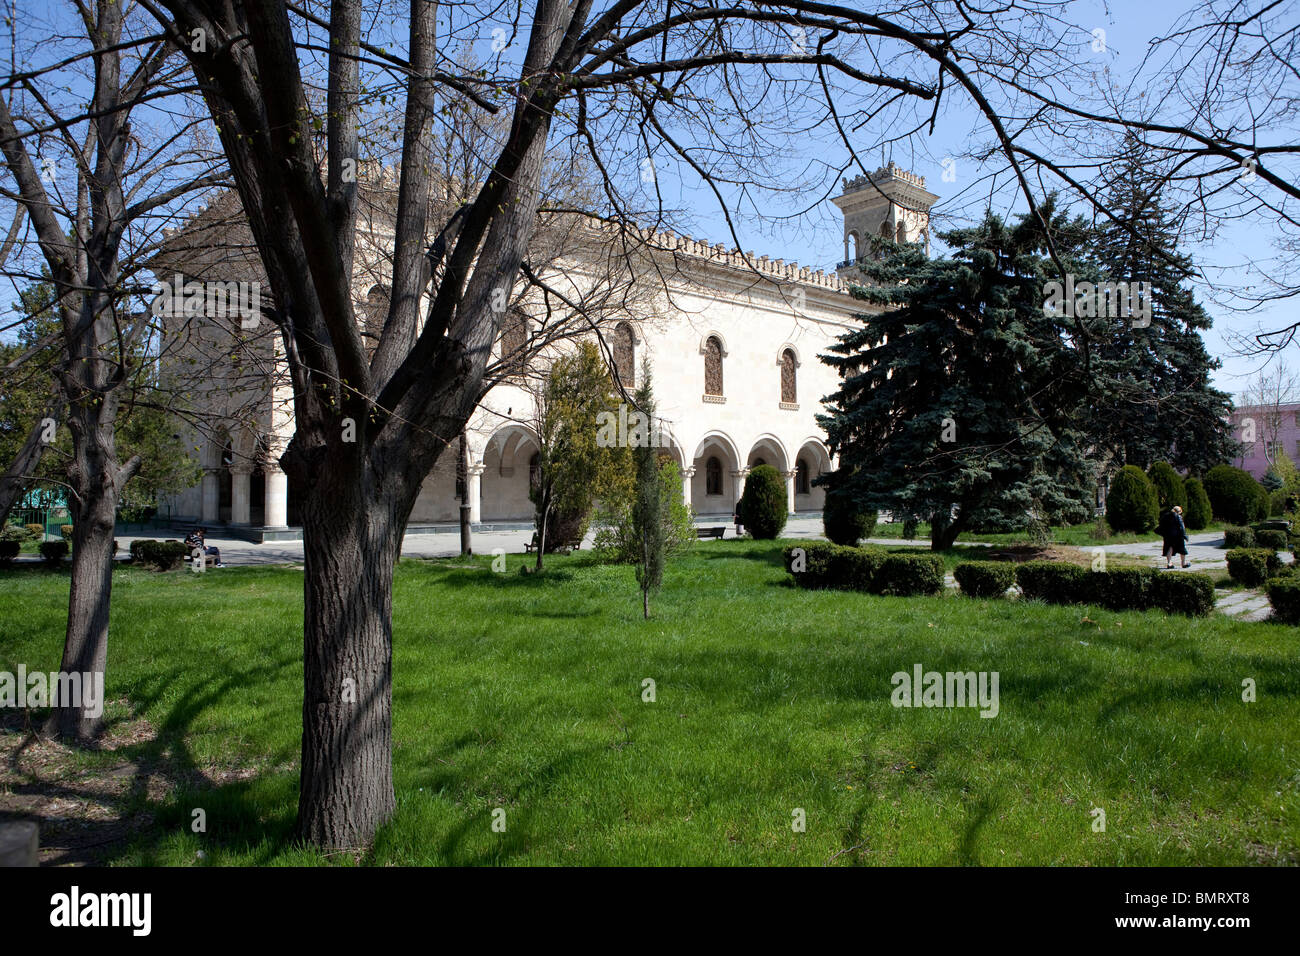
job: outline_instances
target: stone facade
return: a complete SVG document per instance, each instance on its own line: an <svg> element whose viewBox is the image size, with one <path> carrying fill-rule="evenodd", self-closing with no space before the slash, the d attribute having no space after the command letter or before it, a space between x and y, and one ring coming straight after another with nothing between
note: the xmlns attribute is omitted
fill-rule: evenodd
<svg viewBox="0 0 1300 956"><path fill-rule="evenodd" d="M636 386L644 360L651 366L666 449L682 467L684 494L698 515L729 520L750 468L765 462L785 475L791 513L820 512L824 494L812 481L833 466L816 419L823 398L838 388L836 373L817 359L866 306L848 295L850 261L833 274L669 233L645 233L643 237L664 289L651 320L636 318L611 323L602 333L619 382L630 393ZM283 345L266 322L253 336L206 316L185 318L202 326L184 337L222 344L222 336L246 339L237 376L228 368L205 372L197 401L220 425L194 437L205 471L202 484L166 503L172 519L276 529L294 524L293 492L275 461L293 434L292 394L282 359ZM522 379L507 376L486 395L467 426L469 468L460 476L475 525L530 522L529 478L538 448L530 426L533 395ZM928 207L937 197L924 191L924 180L891 165L869 176L845 181L845 192L833 200L844 211L846 261L868 224L910 241L928 241ZM223 277L231 275L232 249L238 249L239 275L258 273L246 229L228 228L207 235L193 224L171 235L154 271L164 280L175 271L187 279L211 277L216 262ZM458 448L446 451L426 480L410 519L413 526L448 524L458 521ZM368 329L381 322L387 296L382 284L358 280L358 314ZM520 349L528 325L507 315L494 359ZM378 219L368 238L382 247L385 229ZM185 366L183 349L170 359L173 369Z"/></svg>

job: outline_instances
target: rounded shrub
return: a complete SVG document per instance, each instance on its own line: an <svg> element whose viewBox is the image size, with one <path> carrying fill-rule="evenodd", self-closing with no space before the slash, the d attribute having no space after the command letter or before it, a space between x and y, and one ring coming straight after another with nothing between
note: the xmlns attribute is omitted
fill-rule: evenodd
<svg viewBox="0 0 1300 956"><path fill-rule="evenodd" d="M20 552L21 545L18 540L0 540L0 566L6 567L10 565Z"/></svg>
<svg viewBox="0 0 1300 956"><path fill-rule="evenodd" d="M826 538L835 544L844 545L856 545L860 539L869 538L877 522L877 512L863 510L845 495L827 492L823 512L823 525Z"/></svg>
<svg viewBox="0 0 1300 956"><path fill-rule="evenodd" d="M67 555L70 547L66 541L58 540L60 541L53 541L43 542L39 547L40 554L47 563L53 565L59 564Z"/></svg>
<svg viewBox="0 0 1300 956"><path fill-rule="evenodd" d="M1281 568L1281 562L1275 552L1258 548L1238 548L1228 552L1226 557L1229 574L1233 580L1250 587L1261 585Z"/></svg>
<svg viewBox="0 0 1300 956"><path fill-rule="evenodd" d="M1267 495L1262 486L1248 473L1231 465L1223 464L1210 469L1203 480L1204 488L1210 500L1213 515L1220 520L1234 524L1244 525L1256 520L1263 499L1266 509Z"/></svg>
<svg viewBox="0 0 1300 956"><path fill-rule="evenodd" d="M40 524L32 523L23 525L30 539L37 540L43 540L45 536L45 526Z"/></svg>
<svg viewBox="0 0 1300 956"><path fill-rule="evenodd" d="M1272 619L1284 623L1294 625L1300 624L1300 578L1290 577L1271 581L1266 589L1273 612Z"/></svg>
<svg viewBox="0 0 1300 956"><path fill-rule="evenodd" d="M989 561L974 561L956 564L953 574L963 594L977 598L993 598L1002 597L1015 582L1015 566L1009 562Z"/></svg>
<svg viewBox="0 0 1300 956"><path fill-rule="evenodd" d="M1256 544L1255 532L1249 527L1226 526L1224 530L1224 547L1228 549L1249 548L1254 548Z"/></svg>
<svg viewBox="0 0 1300 956"><path fill-rule="evenodd" d="M1156 491L1158 508L1162 511L1178 506L1187 509L1187 497L1184 480L1168 462L1155 462L1147 472L1147 476Z"/></svg>
<svg viewBox="0 0 1300 956"><path fill-rule="evenodd" d="M776 538L784 528L788 515L788 500L784 481L774 467L766 464L754 467L747 477L744 490L737 507L737 513L743 526L756 539L764 540Z"/></svg>
<svg viewBox="0 0 1300 956"><path fill-rule="evenodd" d="M1184 517L1185 526L1190 530L1200 530L1206 527L1212 519L1212 511L1211 504L1202 482L1199 478L1189 478L1184 483L1184 489L1187 500Z"/></svg>
<svg viewBox="0 0 1300 956"><path fill-rule="evenodd" d="M1159 514L1156 491L1143 471L1135 466L1130 465L1123 467L1112 482L1106 502L1106 518L1111 528L1116 531L1131 531L1141 533L1149 530L1156 525Z"/></svg>
<svg viewBox="0 0 1300 956"><path fill-rule="evenodd" d="M1288 549L1287 532L1279 530L1260 530L1255 532L1256 547L1279 551Z"/></svg>
<svg viewBox="0 0 1300 956"><path fill-rule="evenodd" d="M1015 578L1024 598L1030 600L1036 599L1055 604L1085 603L1089 589L1087 581L1088 570L1077 565L1048 561L1030 561L1018 565L1015 570Z"/></svg>
<svg viewBox="0 0 1300 956"><path fill-rule="evenodd" d="M60 526L60 531L62 539L66 541L71 541L74 530L74 526L70 524L65 524Z"/></svg>

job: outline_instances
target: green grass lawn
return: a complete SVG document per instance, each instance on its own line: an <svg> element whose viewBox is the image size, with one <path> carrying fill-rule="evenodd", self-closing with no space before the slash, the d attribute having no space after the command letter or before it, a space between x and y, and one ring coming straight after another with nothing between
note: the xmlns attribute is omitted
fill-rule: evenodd
<svg viewBox="0 0 1300 956"><path fill-rule="evenodd" d="M506 575L490 571L490 559L401 562L395 584L394 756L397 814L362 861L371 864L1207 864L1300 863L1300 631L1277 625L969 599L957 594L911 599L799 590L787 584L777 543L729 541L702 544L672 563L649 622L642 620L632 568L596 565L588 555L551 559L543 578L518 574L525 557L511 555ZM123 567L116 572L108 689L114 721L142 714L158 729L158 739L132 746L176 769L256 771L210 788L131 798L157 822L110 858L121 864L195 864L198 849L208 864L351 863L351 856L324 857L292 846L301 702L301 570L256 568L162 575ZM0 575L0 670L58 668L68 584L65 574L31 568ZM1000 715L983 720L975 709L894 708L890 675L919 663L927 670L999 671ZM79 758L89 772L121 757L90 753ZM206 810L207 834L189 831L193 808ZM1257 681L1259 701L1241 702L1244 678ZM1106 832L1093 832L1093 807L1106 811ZM505 809L506 832L492 832L493 809ZM646 678L656 681L656 702L641 700ZM806 812L806 833L790 827L796 808Z"/></svg>

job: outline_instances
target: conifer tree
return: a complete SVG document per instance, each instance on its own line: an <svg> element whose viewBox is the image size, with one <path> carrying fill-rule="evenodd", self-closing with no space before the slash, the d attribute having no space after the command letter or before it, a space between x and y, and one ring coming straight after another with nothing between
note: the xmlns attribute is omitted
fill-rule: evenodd
<svg viewBox="0 0 1300 956"><path fill-rule="evenodd" d="M823 359L841 374L841 388L827 400L829 414L818 417L841 464L827 481L828 491L845 494L865 510L886 510L930 521L932 549L948 549L962 530L974 527L1024 528L1031 519L1083 518L1091 495L1092 470L1073 420L1084 389L1079 360L1067 339L1071 320L1043 309L1043 288L1053 266L1037 254L1043 243L1036 223L1025 219L1012 228L991 212L979 226L942 235L954 252L950 258L928 260L921 248L877 241L881 256L862 267L871 285L855 287L854 295L885 311L860 316L862 327L847 332ZM1057 215L1050 204L1044 208L1060 237L1079 236L1078 226Z"/></svg>
<svg viewBox="0 0 1300 956"><path fill-rule="evenodd" d="M662 479L658 463L658 450L650 440L639 444L633 450L636 472L636 497L633 512L634 539L641 545L636 561L636 574L643 598L643 616L649 618L649 595L661 586L665 556L665 496L661 487ZM648 423L654 421L655 408L649 363L642 365L641 384L635 394L635 404Z"/></svg>
<svg viewBox="0 0 1300 956"><path fill-rule="evenodd" d="M1196 270L1187 255L1179 251L1181 226L1158 199L1159 176L1137 144L1131 144L1117 163L1105 204L1118 221L1099 223L1094 247L1098 271L1109 281L1149 282L1153 298L1149 325L1123 317L1095 327L1097 399L1089 404L1095 413L1089 431L1117 466L1130 463L1145 469L1157 461L1166 460L1178 470L1199 474L1235 456L1237 448L1226 420L1231 407L1229 394L1211 387L1210 376L1222 363L1208 354L1200 334L1211 327L1213 321L1186 284Z"/></svg>

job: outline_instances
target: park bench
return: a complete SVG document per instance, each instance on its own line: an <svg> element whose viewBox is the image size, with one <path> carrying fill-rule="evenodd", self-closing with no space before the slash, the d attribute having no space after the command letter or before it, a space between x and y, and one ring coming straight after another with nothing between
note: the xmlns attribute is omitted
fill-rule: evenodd
<svg viewBox="0 0 1300 956"><path fill-rule="evenodd" d="M532 553L538 548L539 544L538 534L535 532L530 542L525 545L525 553ZM580 542L569 548L561 549L556 553L567 554L573 551L580 550L581 545Z"/></svg>
<svg viewBox="0 0 1300 956"><path fill-rule="evenodd" d="M696 528L697 539L723 539L725 535L726 526L717 526L719 527Z"/></svg>

